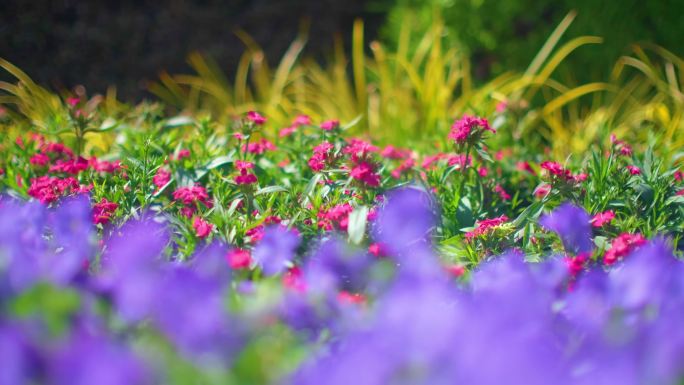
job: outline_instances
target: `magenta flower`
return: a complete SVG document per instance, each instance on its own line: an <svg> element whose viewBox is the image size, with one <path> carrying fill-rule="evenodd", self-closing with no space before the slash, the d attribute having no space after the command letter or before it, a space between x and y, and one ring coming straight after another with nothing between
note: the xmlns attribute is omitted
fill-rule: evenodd
<svg viewBox="0 0 684 385"><path fill-rule="evenodd" d="M239 175L235 177L235 183L238 185L248 185L257 183L257 179L256 175L253 174L248 172L247 169L241 169Z"/></svg>
<svg viewBox="0 0 684 385"><path fill-rule="evenodd" d="M262 125L266 122L266 118L258 113L258 112L253 111L249 111L247 114L247 120L251 122L256 125Z"/></svg>
<svg viewBox="0 0 684 385"><path fill-rule="evenodd" d="M45 154L41 153L37 153L30 158L30 164L36 166L43 166L47 165L50 161L50 158Z"/></svg>
<svg viewBox="0 0 684 385"><path fill-rule="evenodd" d="M157 172L153 178L153 183L157 188L158 191L160 189L170 182L171 178L171 172L163 168L158 168Z"/></svg>
<svg viewBox="0 0 684 385"><path fill-rule="evenodd" d="M353 167L350 173L352 178L361 182L369 186L376 187L380 185L380 175L376 174L371 164L367 162L361 162Z"/></svg>
<svg viewBox="0 0 684 385"><path fill-rule="evenodd" d="M110 222L111 217L114 213L118 207L118 204L113 202L108 201L106 198L102 198L101 201L93 206L93 222L96 224L105 224Z"/></svg>
<svg viewBox="0 0 684 385"><path fill-rule="evenodd" d="M545 161L540 163L540 167L548 172L549 175L556 176L567 179L571 177L571 172L563 167L563 166L556 162L549 161Z"/></svg>
<svg viewBox="0 0 684 385"><path fill-rule="evenodd" d="M490 131L493 133L497 132L492 128L491 128L487 120L483 118L468 115L464 115L461 119L457 120L452 124L450 134L449 132L448 138L455 141L456 144L465 144L470 138L479 138L484 131Z"/></svg>
<svg viewBox="0 0 684 385"><path fill-rule="evenodd" d="M499 184L498 183L495 187L494 191L497 193L502 200L506 201L511 199L511 195L505 191L503 187Z"/></svg>
<svg viewBox="0 0 684 385"><path fill-rule="evenodd" d="M251 254L248 250L236 248L230 251L229 251L226 257L228 261L230 267L235 270L245 269L249 268L252 262Z"/></svg>
<svg viewBox="0 0 684 385"><path fill-rule="evenodd" d="M615 218L615 214L612 210L608 210L597 214L593 216L591 220L593 228L594 227L602 227L607 224L608 224Z"/></svg>
<svg viewBox="0 0 684 385"><path fill-rule="evenodd" d="M207 222L200 217L195 217L193 224L193 228L198 238L202 239L208 236L211 232L213 228L213 224Z"/></svg>
<svg viewBox="0 0 684 385"><path fill-rule="evenodd" d="M212 204L208 194L205 188L199 185L188 187L180 187L173 192L173 198L187 206L193 205L196 203L201 203L208 207L212 207Z"/></svg>
<svg viewBox="0 0 684 385"><path fill-rule="evenodd" d="M640 175L641 173L641 171L639 167L633 165L629 165L625 167L627 168L627 169L631 175Z"/></svg>
<svg viewBox="0 0 684 385"><path fill-rule="evenodd" d="M340 123L339 120L329 120L322 122L320 125L321 129L325 131L331 131L339 127Z"/></svg>
<svg viewBox="0 0 684 385"><path fill-rule="evenodd" d="M255 165L251 162L240 160L236 160L235 163L235 168L239 170L243 170L252 169L254 166Z"/></svg>
<svg viewBox="0 0 684 385"><path fill-rule="evenodd" d="M476 221L476 225L475 229L466 233L465 236L467 240L472 240L472 239L486 234L496 227L501 225L508 221L509 218L505 214L495 218L480 220Z"/></svg>
<svg viewBox="0 0 684 385"><path fill-rule="evenodd" d="M310 117L307 115L301 114L296 117L295 118L292 124L292 127L298 127L304 125L311 125L312 122Z"/></svg>
<svg viewBox="0 0 684 385"><path fill-rule="evenodd" d="M629 254L635 249L645 244L647 240L640 234L636 234L622 233L611 242L611 247L606 252L604 256L604 263L607 265L612 265Z"/></svg>

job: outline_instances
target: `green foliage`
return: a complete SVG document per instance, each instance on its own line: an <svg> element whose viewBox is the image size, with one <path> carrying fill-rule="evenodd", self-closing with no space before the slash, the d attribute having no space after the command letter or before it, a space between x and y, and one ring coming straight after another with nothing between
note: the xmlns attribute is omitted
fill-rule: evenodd
<svg viewBox="0 0 684 385"><path fill-rule="evenodd" d="M634 0L620 1L565 0L559 1L518 0L510 1L482 0L430 0L426 1L404 0L396 3L390 10L383 37L394 44L399 46L398 37L407 22L414 24L417 29L425 30L439 17L448 27L447 41L453 45L457 45L476 58L476 65L481 78L513 70L523 70L554 28L569 11L577 11L577 19L564 38L565 42L583 35L603 36L605 43L600 47L591 47L578 52L565 62L562 71L564 77L586 82L605 78L609 73L614 62L622 55L628 52L630 45L637 42L648 42L675 49L678 54L684 54L680 47L681 36L684 32L684 4L675 0L648 2Z"/></svg>

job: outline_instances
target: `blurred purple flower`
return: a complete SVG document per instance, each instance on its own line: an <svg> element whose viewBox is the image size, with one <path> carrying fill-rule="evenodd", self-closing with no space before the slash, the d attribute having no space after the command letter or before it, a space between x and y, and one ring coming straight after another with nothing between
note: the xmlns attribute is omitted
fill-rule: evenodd
<svg viewBox="0 0 684 385"><path fill-rule="evenodd" d="M102 271L98 279L99 285L111 294L115 305L123 318L129 321L138 321L148 315L153 304L157 302L159 284L162 278L161 255L168 242L168 232L164 226L151 220L133 220L126 223L107 240L105 251L102 258Z"/></svg>
<svg viewBox="0 0 684 385"><path fill-rule="evenodd" d="M291 262L294 256L294 253L300 242L298 234L282 226L276 225L265 228L263 237L252 253L252 257L262 269L265 275L269 276L281 273L287 268L287 263Z"/></svg>
<svg viewBox="0 0 684 385"><path fill-rule="evenodd" d="M179 349L190 356L199 357L206 354L217 354L222 355L232 352L235 347L237 329L236 324L229 324L228 314L224 306L224 293L227 283L201 275L185 266L179 266L171 269L160 283L157 297L153 309L153 317L155 325L174 342Z"/></svg>
<svg viewBox="0 0 684 385"><path fill-rule="evenodd" d="M141 360L123 346L105 336L93 335L77 330L54 355L49 362L48 371L49 383L56 385L119 385L124 384L131 385L148 384L152 383L149 372Z"/></svg>
<svg viewBox="0 0 684 385"><path fill-rule="evenodd" d="M391 254L401 257L418 249L430 248L430 232L435 222L435 216L430 204L429 194L415 188L406 188L393 191L389 194L387 204L379 211L375 228L375 238L384 245Z"/></svg>
<svg viewBox="0 0 684 385"><path fill-rule="evenodd" d="M592 238L592 233L589 215L583 209L568 203L564 203L549 214L545 215L540 219L539 223L548 230L556 232L561 239L566 250L575 254L591 252L593 248Z"/></svg>

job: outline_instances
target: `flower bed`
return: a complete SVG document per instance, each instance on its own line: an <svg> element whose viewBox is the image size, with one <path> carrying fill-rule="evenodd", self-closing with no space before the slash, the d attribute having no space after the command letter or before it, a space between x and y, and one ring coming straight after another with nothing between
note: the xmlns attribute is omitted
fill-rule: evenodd
<svg viewBox="0 0 684 385"><path fill-rule="evenodd" d="M442 142L413 149L375 145L371 140L347 135L352 124L331 120L313 123L305 114L293 118L291 126L274 131L264 116L252 111L226 127L216 127L208 118L164 117L142 111L114 130L114 144L98 154L85 140L85 134L100 118L78 99L70 100L69 115L80 129L72 147L50 135L22 134L4 138L0 163L5 194L0 203L0 351L5 358L0 383L209 383L376 384L399 383L538 384L559 383L678 383L683 374L684 335L675 328L682 320L684 270L678 258L684 211L682 174L650 149L636 148L614 137L583 158L562 160L527 151L525 147L496 148L497 129L483 117L465 116L456 120Z"/></svg>

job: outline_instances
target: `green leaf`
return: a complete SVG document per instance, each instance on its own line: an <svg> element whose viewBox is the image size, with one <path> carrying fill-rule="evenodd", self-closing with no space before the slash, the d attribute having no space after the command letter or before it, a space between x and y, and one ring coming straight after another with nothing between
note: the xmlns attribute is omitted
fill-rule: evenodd
<svg viewBox="0 0 684 385"><path fill-rule="evenodd" d="M255 195L270 194L270 193L281 192L288 192L288 189L285 188L281 186L273 185L275 186L269 186L261 188L255 192Z"/></svg>
<svg viewBox="0 0 684 385"><path fill-rule="evenodd" d="M220 156L215 158L208 163L204 166L205 169L210 170L233 162L233 157L232 155L229 155L225 156Z"/></svg>
<svg viewBox="0 0 684 385"><path fill-rule="evenodd" d="M191 117L185 116L177 116L167 120L164 124L164 128L173 128L195 124L195 120Z"/></svg>
<svg viewBox="0 0 684 385"><path fill-rule="evenodd" d="M346 130L347 130L352 127L359 123L363 117L363 114L360 114L349 122L344 125L339 129L343 131Z"/></svg>
<svg viewBox="0 0 684 385"><path fill-rule="evenodd" d="M478 145L475 149L482 159L488 162L493 162L493 160L486 150L485 150L480 146Z"/></svg>
<svg viewBox="0 0 684 385"><path fill-rule="evenodd" d="M364 206L361 206L354 209L350 214L348 220L348 237L350 242L357 245L360 244L363 239L365 232L367 223L368 207Z"/></svg>
<svg viewBox="0 0 684 385"><path fill-rule="evenodd" d="M98 129L99 132L103 132L110 131L112 130L118 126L118 124L116 120L112 118L106 118L102 123Z"/></svg>

